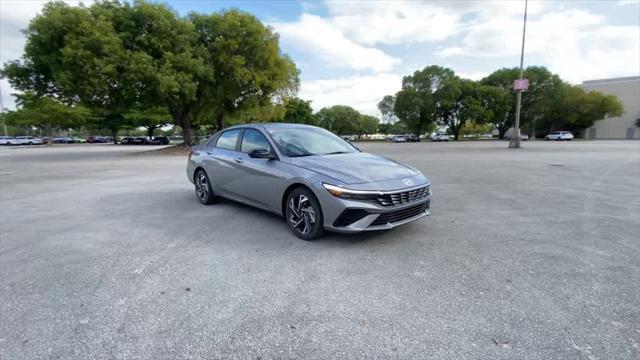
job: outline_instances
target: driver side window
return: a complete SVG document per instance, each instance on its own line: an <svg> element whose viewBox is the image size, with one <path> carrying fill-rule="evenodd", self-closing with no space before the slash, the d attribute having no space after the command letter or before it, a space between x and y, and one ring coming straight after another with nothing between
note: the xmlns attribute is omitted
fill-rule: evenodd
<svg viewBox="0 0 640 360"><path fill-rule="evenodd" d="M263 134L258 131L254 129L245 129L244 135L242 140L241 151L245 153L249 153L254 150L259 149L264 149L271 150L271 146Z"/></svg>

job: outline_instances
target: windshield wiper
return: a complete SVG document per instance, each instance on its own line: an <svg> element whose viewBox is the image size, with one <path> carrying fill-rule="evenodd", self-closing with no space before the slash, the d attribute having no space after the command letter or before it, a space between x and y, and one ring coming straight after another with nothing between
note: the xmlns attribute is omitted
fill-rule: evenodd
<svg viewBox="0 0 640 360"><path fill-rule="evenodd" d="M307 154L297 154L289 155L289 157L303 157L315 155L316 154L309 153L305 153Z"/></svg>
<svg viewBox="0 0 640 360"><path fill-rule="evenodd" d="M324 154L325 155L341 154L351 153L347 151L334 151L336 152L332 152Z"/></svg>

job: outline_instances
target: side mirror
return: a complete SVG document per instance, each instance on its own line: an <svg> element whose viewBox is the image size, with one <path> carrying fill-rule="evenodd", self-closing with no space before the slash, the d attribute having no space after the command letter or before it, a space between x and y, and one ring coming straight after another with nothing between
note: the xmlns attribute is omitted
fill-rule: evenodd
<svg viewBox="0 0 640 360"><path fill-rule="evenodd" d="M262 148L252 150L248 155L252 158L260 158L275 159L275 155L271 153L272 152L268 149Z"/></svg>

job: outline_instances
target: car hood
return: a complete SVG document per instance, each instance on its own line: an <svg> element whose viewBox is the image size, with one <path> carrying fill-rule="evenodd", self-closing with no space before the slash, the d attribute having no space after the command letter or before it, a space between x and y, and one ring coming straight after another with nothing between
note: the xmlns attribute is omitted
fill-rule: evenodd
<svg viewBox="0 0 640 360"><path fill-rule="evenodd" d="M399 162L375 155L361 152L354 153L300 157L291 158L291 164L310 170L317 172L341 181L346 184L355 184L382 181L414 176L421 173Z"/></svg>

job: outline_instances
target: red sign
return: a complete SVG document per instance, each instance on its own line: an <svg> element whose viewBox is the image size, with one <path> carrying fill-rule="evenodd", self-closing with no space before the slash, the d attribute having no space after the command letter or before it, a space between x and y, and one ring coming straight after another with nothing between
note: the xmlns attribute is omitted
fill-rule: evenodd
<svg viewBox="0 0 640 360"><path fill-rule="evenodd" d="M528 79L516 79L515 81L514 79L514 84L513 86L515 91L524 91L528 90L529 83Z"/></svg>

